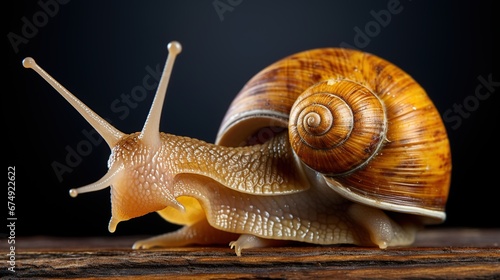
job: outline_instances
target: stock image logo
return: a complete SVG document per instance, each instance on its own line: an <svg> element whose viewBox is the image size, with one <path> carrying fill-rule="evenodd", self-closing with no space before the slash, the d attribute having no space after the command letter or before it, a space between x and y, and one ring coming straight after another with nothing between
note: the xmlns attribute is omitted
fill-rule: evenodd
<svg viewBox="0 0 500 280"><path fill-rule="evenodd" d="M48 24L51 18L57 16L60 10L60 5L64 5L70 2L70 0L51 0L45 1L41 0L36 3L41 8L30 17L24 16L19 20L23 23L20 30L16 32L12 32L12 31L7 34L7 38L9 41L13 50L17 54L21 45L25 45L38 34L40 30Z"/></svg>
<svg viewBox="0 0 500 280"><path fill-rule="evenodd" d="M493 80L493 75L490 73L486 78L482 76L477 76L478 83L475 89L474 94L469 95L463 99L462 103L454 103L450 109L446 110L443 114L443 119L445 122L450 124L452 129L455 130L459 128L462 124L463 120L469 118L471 114L479 109L481 102L483 102L490 98L493 92L495 92L497 87L500 86L500 82Z"/></svg>
<svg viewBox="0 0 500 280"><path fill-rule="evenodd" d="M367 47L370 43L372 39L378 36L382 32L382 28L386 28L391 22L393 16L399 14L403 11L404 7L399 0L389 0L386 9L378 10L380 11L371 10L370 14L373 19L369 21L365 24L363 29L357 26L356 25L353 29L355 33L353 40L354 46L344 41L345 42L340 43L340 47L355 49L362 49Z"/></svg>
<svg viewBox="0 0 500 280"><path fill-rule="evenodd" d="M220 0L214 0L212 3L213 6L221 22L224 21L224 13L229 12L233 12L236 7L240 5L243 1L244 0L226 0L228 1Z"/></svg>

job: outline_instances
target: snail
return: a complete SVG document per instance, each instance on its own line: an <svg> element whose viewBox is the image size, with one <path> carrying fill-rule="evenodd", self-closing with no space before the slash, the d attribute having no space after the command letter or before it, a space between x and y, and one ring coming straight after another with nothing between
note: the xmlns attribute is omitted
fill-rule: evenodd
<svg viewBox="0 0 500 280"><path fill-rule="evenodd" d="M132 248L174 247L198 244L228 244L239 257L244 249L284 245L290 242L302 242L321 245L343 244L384 248L411 245L418 231L427 225L442 223L446 217L445 208L449 190L451 173L451 152L446 130L437 109L425 91L409 74L378 56L358 50L341 48L321 48L302 51L279 60L259 72L247 82L236 96L222 121L215 143L159 132L160 117L168 83L176 56L181 52L181 45L175 41L168 44L169 54L149 113L141 131L129 134L119 131L85 105L48 74L29 57L23 60L24 67L33 69L49 83L99 132L111 149L107 173L97 182L70 191L71 196L111 187L111 216L108 228L113 233L119 222L156 212L168 222L183 226L179 230L136 242Z"/></svg>

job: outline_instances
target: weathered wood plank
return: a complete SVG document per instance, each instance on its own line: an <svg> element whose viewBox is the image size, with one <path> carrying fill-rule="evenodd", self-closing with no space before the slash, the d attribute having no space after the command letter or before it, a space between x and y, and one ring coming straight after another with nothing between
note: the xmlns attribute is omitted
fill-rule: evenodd
<svg viewBox="0 0 500 280"><path fill-rule="evenodd" d="M233 252L225 248L184 248L178 249L137 251L116 249L112 250L43 251L20 253L19 258L18 276L29 277L81 277L128 276L139 279L170 276L203 277L211 275L217 278L262 277L292 278L296 276L331 276L380 278L431 277L440 277L454 279L460 278L500 276L500 249L470 248L404 248L383 250L347 247L287 247L279 249L262 249L250 250L241 257L236 257Z"/></svg>
<svg viewBox="0 0 500 280"><path fill-rule="evenodd" d="M383 250L350 246L298 246L245 250L242 257L237 257L229 247L196 247L131 251L130 246L137 237L68 239L32 238L19 239L19 249L16 253L16 273L10 273L3 269L0 275L8 277L31 278L60 278L91 279L100 278L167 279L171 277L178 279L208 279L267 278L273 279L284 278L289 279L309 277L335 279L345 278L394 279L416 278L449 279L474 278L491 279L500 278L500 230L447 229L422 232L414 246Z"/></svg>

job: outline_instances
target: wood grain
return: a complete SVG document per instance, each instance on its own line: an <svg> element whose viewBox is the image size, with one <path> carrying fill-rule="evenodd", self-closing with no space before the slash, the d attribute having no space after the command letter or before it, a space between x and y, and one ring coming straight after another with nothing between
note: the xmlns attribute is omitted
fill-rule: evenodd
<svg viewBox="0 0 500 280"><path fill-rule="evenodd" d="M6 268L1 270L0 275L6 279L20 278L25 279L31 278L112 279L195 279L288 279L311 278L344 279L469 279L473 278L490 279L500 279L500 230L476 229L438 229L423 231L414 245L410 247L392 248L384 250L371 248L348 246L296 246L245 250L242 257L237 257L229 247L194 247L147 250L131 250L130 246L138 237L96 238L66 238L40 237L18 238L19 247L16 252L16 273L8 272Z"/></svg>

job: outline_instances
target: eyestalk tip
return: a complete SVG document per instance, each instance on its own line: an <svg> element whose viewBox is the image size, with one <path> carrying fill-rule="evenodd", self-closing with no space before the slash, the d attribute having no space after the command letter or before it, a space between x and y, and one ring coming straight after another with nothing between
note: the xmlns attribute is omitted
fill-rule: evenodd
<svg viewBox="0 0 500 280"><path fill-rule="evenodd" d="M180 43L176 41L173 41L169 43L167 47L168 47L169 52L175 55L179 54L182 50L182 47Z"/></svg>
<svg viewBox="0 0 500 280"><path fill-rule="evenodd" d="M74 198L78 196L78 191L75 189L70 189L69 194L70 196Z"/></svg>
<svg viewBox="0 0 500 280"><path fill-rule="evenodd" d="M23 59L22 63L25 68L33 68L36 63L34 59L30 57L25 57L27 58Z"/></svg>

